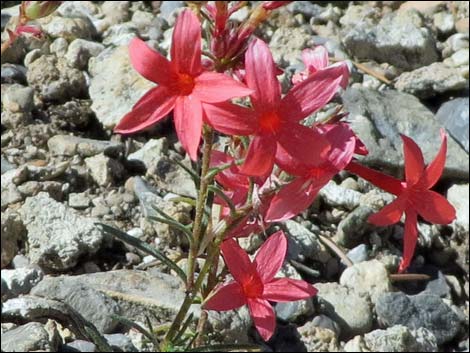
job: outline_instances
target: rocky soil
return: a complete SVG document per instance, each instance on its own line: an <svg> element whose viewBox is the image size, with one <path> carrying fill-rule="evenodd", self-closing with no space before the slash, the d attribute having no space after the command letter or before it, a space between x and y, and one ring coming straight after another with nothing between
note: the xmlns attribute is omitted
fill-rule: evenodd
<svg viewBox="0 0 470 353"><path fill-rule="evenodd" d="M152 257L102 234L95 222L110 224L164 251L172 259L182 261L186 247L184 236L164 225L149 221L154 203L185 224L190 222L193 209L186 204L172 202L172 194L195 196L195 188L190 177L171 160L177 159L191 166L175 136L171 121L161 124L148 133L126 137L113 134L114 125L153 84L138 75L130 66L127 44L137 35L162 52L168 51L174 21L183 1L115 1L111 2L67 1L52 15L38 21L45 34L41 39L21 38L1 56L1 251L2 351L94 351L98 348L83 334L69 328L86 318L106 339L111 347L125 351L152 351L154 347L142 334L117 322L110 314L121 315L146 326L146 316L156 326L170 322L185 294L178 280ZM313 45L325 45L333 58L349 61L352 72L350 88L324 111L343 103L352 127L372 152L362 162L399 176L403 161L400 133L416 139L429 162L439 147L439 128L444 127L451 136L446 170L437 190L448 197L459 213L456 221L447 227L420 223L419 245L410 272L429 274L430 281L397 282L392 279L401 257L403 226L376 228L366 222L368 216L391 200L391 196L348 174L342 174L324 188L309 211L282 226L290 237L289 254L281 275L307 279L319 289L318 296L310 300L277 305L278 329L272 340L263 344L253 329L246 309L224 314L210 313L213 342L259 343L267 351L444 351L468 352L469 286L469 9L467 1L385 1L319 2L297 1L278 11L260 32L285 72L281 77L285 87L296 70L302 69L300 51ZM320 235L334 240L355 265L348 267L319 239ZM10 18L19 12L15 2L2 2L1 20L2 32ZM243 241L243 245L253 253L259 245L259 234ZM248 11L242 10L234 16L240 22Z"/></svg>

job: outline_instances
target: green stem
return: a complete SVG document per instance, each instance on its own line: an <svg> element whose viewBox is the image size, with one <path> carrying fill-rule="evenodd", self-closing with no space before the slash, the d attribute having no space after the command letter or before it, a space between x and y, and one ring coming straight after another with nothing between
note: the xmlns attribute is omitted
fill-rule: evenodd
<svg viewBox="0 0 470 353"><path fill-rule="evenodd" d="M212 179L206 178L210 167L210 162L213 143L213 130L205 126L203 134L204 143L203 152L201 172L201 180L200 187L196 203L196 211L192 234L193 242L189 252L187 270L187 276L188 280L187 285L187 291L191 293L194 285L194 279L195 265L200 243L202 236L204 211L208 194L209 187L212 183Z"/></svg>

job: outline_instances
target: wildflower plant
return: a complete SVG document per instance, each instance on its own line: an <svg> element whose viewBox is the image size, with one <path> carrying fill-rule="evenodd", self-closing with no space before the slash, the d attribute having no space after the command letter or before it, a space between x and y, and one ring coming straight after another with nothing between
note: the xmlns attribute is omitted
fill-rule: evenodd
<svg viewBox="0 0 470 353"><path fill-rule="evenodd" d="M180 225L163 213L160 219L184 231L190 241L186 268L182 269L163 255L156 256L182 277L186 287L186 297L175 319L162 340L160 349L166 351L181 347L192 305L203 303L196 339L185 344L195 346L204 345L204 329L208 310L225 311L247 305L255 326L263 340L269 340L274 333L276 324L272 303L293 301L313 297L317 290L307 281L276 277L286 257L288 242L282 230L268 237L252 260L239 244L238 239L254 233L266 235L271 224L291 219L309 208L321 188L340 172L346 170L363 178L398 197L395 201L370 218L371 223L382 226L399 222L405 213L404 254L399 271L406 271L415 251L418 215L431 223L448 224L455 218L455 210L443 197L431 190L442 174L446 157L446 135L442 132L442 146L435 160L426 167L420 148L409 138L403 135L406 181L401 181L361 165L355 157L368 153L366 148L341 116L307 126L305 119L325 106L348 84L349 67L343 62L330 65L326 48L320 47L305 50L302 55L306 70L294 75L291 87L284 95L277 77L280 72L266 43L254 35L260 24L268 18L271 12L289 1L264 1L255 6L245 21L236 26L229 17L246 4L242 1L235 2L217 1L213 2L190 2L191 8L182 11L175 24L169 59L137 38L131 41L129 49L132 65L143 77L158 84L144 95L116 127L115 132L126 135L143 131L157 124L171 113L178 138L190 158L199 164L199 175L194 176L198 189L193 223L189 226ZM217 271L220 255L224 261L228 272ZM197 270L197 259L203 259L202 266ZM131 242L130 237L121 234L121 238ZM216 140L224 135L223 143Z"/></svg>

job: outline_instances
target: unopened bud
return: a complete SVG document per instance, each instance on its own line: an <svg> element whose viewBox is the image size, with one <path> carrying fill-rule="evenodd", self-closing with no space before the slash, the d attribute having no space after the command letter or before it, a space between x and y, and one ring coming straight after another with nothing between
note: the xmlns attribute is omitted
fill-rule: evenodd
<svg viewBox="0 0 470 353"><path fill-rule="evenodd" d="M63 1L24 1L22 5L23 11L23 15L29 20L33 20L45 17L49 15L55 11L60 5Z"/></svg>

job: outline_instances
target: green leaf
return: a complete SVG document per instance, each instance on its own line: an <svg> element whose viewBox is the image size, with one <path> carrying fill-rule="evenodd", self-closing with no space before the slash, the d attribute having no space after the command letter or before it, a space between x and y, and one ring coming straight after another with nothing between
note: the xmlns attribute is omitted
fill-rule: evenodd
<svg viewBox="0 0 470 353"><path fill-rule="evenodd" d="M176 272L177 275L186 283L187 280L185 272L174 262L167 257L162 253L153 247L139 239L131 236L126 233L122 231L102 223L97 223L97 225L101 227L104 232L115 237L124 242L146 253L155 257L169 268Z"/></svg>
<svg viewBox="0 0 470 353"><path fill-rule="evenodd" d="M258 352L262 351L260 346L254 345L249 345L225 344L227 345L222 344L220 345L214 345L199 347L187 350L189 352L229 352L233 351L248 352Z"/></svg>
<svg viewBox="0 0 470 353"><path fill-rule="evenodd" d="M141 333L146 337L154 344L156 349L159 345L158 341L153 334L138 324L124 317L117 315L112 314L111 316L114 320L118 321L123 325L129 328L133 328Z"/></svg>
<svg viewBox="0 0 470 353"><path fill-rule="evenodd" d="M176 336L173 341L176 342L176 345L181 345L182 341L181 343L179 342L185 333L192 321L194 317L194 315L192 312L185 321L180 330Z"/></svg>
<svg viewBox="0 0 470 353"><path fill-rule="evenodd" d="M226 202L230 209L231 215L233 216L236 212L236 208L231 199L218 187L214 185L210 185L209 188L209 190L218 196Z"/></svg>
<svg viewBox="0 0 470 353"><path fill-rule="evenodd" d="M190 245L191 244L193 243L193 239L191 230L187 227L190 225L186 226L176 221L170 219L152 216L147 217L149 220L166 224L182 232L186 237Z"/></svg>

